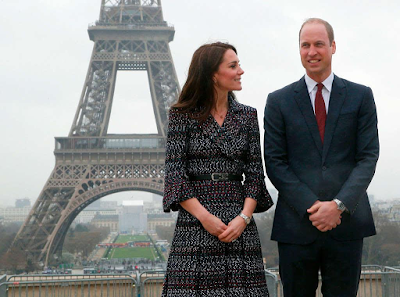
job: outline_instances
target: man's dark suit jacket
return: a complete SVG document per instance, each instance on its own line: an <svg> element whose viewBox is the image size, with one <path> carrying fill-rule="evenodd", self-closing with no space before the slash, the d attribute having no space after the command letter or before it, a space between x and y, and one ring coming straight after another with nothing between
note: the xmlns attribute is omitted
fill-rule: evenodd
<svg viewBox="0 0 400 297"><path fill-rule="evenodd" d="M335 76L332 87L326 123L324 143L321 141L317 124L304 78L268 95L265 111L264 124L265 131L264 152L267 174L279 193L271 239L284 243L305 244L313 242L320 232L311 223L308 217L307 210L316 200L329 201L336 198L342 201L350 212L342 214L342 223L328 233L337 240L353 240L376 234L370 206L366 191L374 174L379 152L376 109L371 89L348 81Z"/></svg>

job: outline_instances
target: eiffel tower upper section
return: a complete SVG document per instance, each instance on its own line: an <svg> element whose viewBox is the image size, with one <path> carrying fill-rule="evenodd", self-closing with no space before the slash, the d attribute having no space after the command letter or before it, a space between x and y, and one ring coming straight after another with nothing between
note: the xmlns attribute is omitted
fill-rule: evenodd
<svg viewBox="0 0 400 297"><path fill-rule="evenodd" d="M163 18L161 0L102 0L99 20L88 29L90 39L95 42L88 72L80 100L69 136L106 136L110 118L117 71L131 70L147 70L157 128L159 136L165 136L167 117L167 111L169 107L177 98L179 91L179 87L168 43L173 40L175 31Z"/></svg>

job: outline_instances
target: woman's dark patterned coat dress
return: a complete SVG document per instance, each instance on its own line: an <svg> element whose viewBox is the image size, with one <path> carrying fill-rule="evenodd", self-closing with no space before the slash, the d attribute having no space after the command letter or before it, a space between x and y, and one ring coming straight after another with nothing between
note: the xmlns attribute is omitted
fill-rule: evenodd
<svg viewBox="0 0 400 297"><path fill-rule="evenodd" d="M257 202L256 212L264 212L272 206L272 201L266 189L262 164L257 113L255 109L241 104L229 97L229 108L222 128L211 115L202 124L186 115L171 109L169 116L169 124L166 149L165 180L163 206L165 212L180 210L169 256L162 296L178 297L199 296L227 297L268 296L258 233L254 218L235 242L225 243L206 231L198 220L182 208L179 203L195 196L206 209L227 224L241 212L245 197L253 197ZM188 181L188 175L212 174L210 173L228 173L245 176L245 181L213 181L209 180L195 181Z"/></svg>

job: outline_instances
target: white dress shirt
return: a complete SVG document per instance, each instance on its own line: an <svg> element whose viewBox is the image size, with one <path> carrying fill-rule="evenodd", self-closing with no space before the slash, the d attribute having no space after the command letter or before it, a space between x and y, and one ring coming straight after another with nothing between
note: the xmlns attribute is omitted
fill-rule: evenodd
<svg viewBox="0 0 400 297"><path fill-rule="evenodd" d="M325 86L322 89L322 94L324 101L326 110L326 114L328 114L329 103L332 86L334 78L334 75L332 71L331 74L321 83ZM312 79L306 74L305 75L305 80L311 101L312 106L315 114L315 98L318 87L317 86L318 83Z"/></svg>

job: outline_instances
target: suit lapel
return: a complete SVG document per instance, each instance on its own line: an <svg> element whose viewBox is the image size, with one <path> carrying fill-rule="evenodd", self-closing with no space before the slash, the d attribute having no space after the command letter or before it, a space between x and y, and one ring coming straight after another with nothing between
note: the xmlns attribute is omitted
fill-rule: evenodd
<svg viewBox="0 0 400 297"><path fill-rule="evenodd" d="M314 140L316 146L321 156L322 156L322 144L314 112L312 107L310 98L305 81L303 76L297 84L294 89L295 93L295 99L303 115L312 136Z"/></svg>
<svg viewBox="0 0 400 297"><path fill-rule="evenodd" d="M323 149L323 162L324 162L330 146L335 128L336 127L341 108L344 102L346 95L346 91L345 86L343 82L339 77L335 76L333 81L331 94L329 102L329 106L325 128L324 144Z"/></svg>

